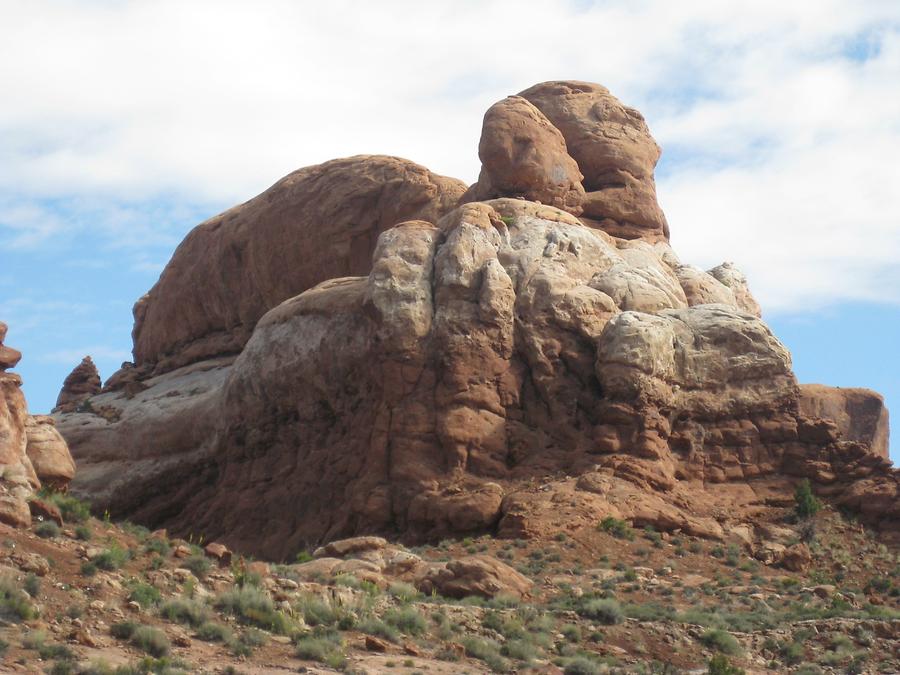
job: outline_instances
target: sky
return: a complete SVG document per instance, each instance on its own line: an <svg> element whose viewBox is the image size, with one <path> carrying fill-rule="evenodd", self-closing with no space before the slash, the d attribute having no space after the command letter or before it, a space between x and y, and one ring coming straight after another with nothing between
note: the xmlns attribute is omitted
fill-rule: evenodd
<svg viewBox="0 0 900 675"><path fill-rule="evenodd" d="M893 0L740 1L707 0L606 2L533 0L330 2L197 0L0 0L0 318L11 326L6 343L25 353L19 368L32 412L51 409L63 378L88 353L106 378L130 356L131 306L152 286L175 247L194 224L260 192L291 170L337 157L370 152L402 156L471 183L478 176L477 146L483 112L495 101L546 79L579 79L602 83L627 104L641 109L664 153L657 170L659 199L671 226L672 244L683 261L706 268L731 260L746 273L768 323L791 350L799 381L875 388L900 415L900 3ZM900 461L900 432L895 430L892 457Z"/></svg>

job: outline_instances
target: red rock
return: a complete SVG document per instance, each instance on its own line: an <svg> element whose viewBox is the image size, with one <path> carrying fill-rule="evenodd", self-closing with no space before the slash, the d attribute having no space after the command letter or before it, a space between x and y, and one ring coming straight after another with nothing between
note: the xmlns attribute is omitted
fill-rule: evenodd
<svg viewBox="0 0 900 675"><path fill-rule="evenodd" d="M784 552L781 560L781 564L784 568L794 572L805 572L811 564L812 560L811 552L806 544L800 543L788 547Z"/></svg>
<svg viewBox="0 0 900 675"><path fill-rule="evenodd" d="M417 588L427 595L434 591L446 597L461 598L472 596L491 598L501 595L510 595L520 598L527 594L533 585L532 581L504 563L488 555L472 555L460 559L452 560L444 566L435 566L425 571L424 575L416 581Z"/></svg>
<svg viewBox="0 0 900 675"><path fill-rule="evenodd" d="M54 412L70 412L78 408L83 402L101 391L101 382L99 373L90 356L85 356L81 362L65 379L61 390L58 396Z"/></svg>
<svg viewBox="0 0 900 675"><path fill-rule="evenodd" d="M482 166L478 181L463 195L462 202L481 201L498 197L518 197L558 207L576 215L581 213L581 203L584 198L584 190L581 184L582 176L575 161L567 154L566 143L562 135L539 110L521 96L510 96L492 106L485 115L479 149Z"/></svg>
<svg viewBox="0 0 900 675"><path fill-rule="evenodd" d="M28 504L23 499L19 499L11 496L0 496L0 522L18 528L28 528L31 524L31 514Z"/></svg>
<svg viewBox="0 0 900 675"><path fill-rule="evenodd" d="M159 373L212 356L238 353L249 338L259 317L281 302L329 278L368 273L378 234L395 224L417 218L434 221L453 207L466 188L461 182L435 174L410 161L375 154L335 160L294 171L260 195L197 226L180 245L155 286L135 304L134 351L136 365Z"/></svg>
<svg viewBox="0 0 900 675"><path fill-rule="evenodd" d="M204 551L208 557L211 557L215 559L220 567L229 567L232 559L232 552L226 547L220 543L212 542L205 546Z"/></svg>
<svg viewBox="0 0 900 675"><path fill-rule="evenodd" d="M389 650L389 643L376 637L366 634L364 646L367 651L383 653Z"/></svg>
<svg viewBox="0 0 900 675"><path fill-rule="evenodd" d="M831 419L836 425L838 430L845 439L866 444L872 453L885 459L889 458L888 448L889 440L889 417L883 396L869 389L833 387L816 384L805 384L800 386L800 412L809 417Z"/></svg>
<svg viewBox="0 0 900 675"><path fill-rule="evenodd" d="M41 482L57 490L64 491L75 474L75 465L65 440L56 428L53 418L48 416L38 415L28 417L26 421L27 454L37 475Z"/></svg>

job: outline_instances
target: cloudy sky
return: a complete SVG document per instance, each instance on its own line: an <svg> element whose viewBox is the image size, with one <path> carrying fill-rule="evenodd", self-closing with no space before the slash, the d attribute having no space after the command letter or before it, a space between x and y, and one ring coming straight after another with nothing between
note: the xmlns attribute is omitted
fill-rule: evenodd
<svg viewBox="0 0 900 675"><path fill-rule="evenodd" d="M65 375L85 354L93 354L105 378L130 356L131 304L153 284L175 246L195 223L256 194L293 169L338 156L381 152L411 158L438 172L473 181L478 172L477 144L483 112L492 102L540 81L564 78L602 82L625 102L642 110L664 152L657 172L660 200L671 224L673 244L683 260L706 267L730 259L744 269L771 325L792 351L800 380L876 388L900 411L900 7L895 0L608 2L530 0L345 2L182 0L123 1L105 0L0 0L0 318L11 325L7 342L26 354L19 367L33 412L49 410Z"/></svg>

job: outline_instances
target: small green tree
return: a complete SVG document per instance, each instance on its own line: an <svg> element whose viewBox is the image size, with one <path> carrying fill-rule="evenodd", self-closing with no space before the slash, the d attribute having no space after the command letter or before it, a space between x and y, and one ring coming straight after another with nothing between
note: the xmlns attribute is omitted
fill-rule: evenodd
<svg viewBox="0 0 900 675"><path fill-rule="evenodd" d="M795 490L795 512L798 518L803 519L811 518L822 508L822 504L815 496L812 491L810 483L808 479L803 479L797 486Z"/></svg>
<svg viewBox="0 0 900 675"><path fill-rule="evenodd" d="M712 657L708 664L708 675L744 675L746 671L733 665L731 663L724 655L719 654Z"/></svg>

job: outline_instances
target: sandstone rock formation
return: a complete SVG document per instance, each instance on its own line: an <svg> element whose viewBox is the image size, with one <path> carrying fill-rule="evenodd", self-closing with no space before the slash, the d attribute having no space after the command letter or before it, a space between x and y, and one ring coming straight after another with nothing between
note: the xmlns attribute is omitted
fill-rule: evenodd
<svg viewBox="0 0 900 675"><path fill-rule="evenodd" d="M482 166L478 182L470 188L462 198L463 202L478 201L506 196L518 196L530 201L537 201L558 207L576 215L580 214L584 193L581 182L583 178L576 162L567 152L566 143L560 131L550 123L542 113L523 97L511 96L493 105L485 115L479 149Z"/></svg>
<svg viewBox="0 0 900 675"><path fill-rule="evenodd" d="M285 177L258 196L195 227L178 248L155 286L135 305L134 348L135 364L150 373L164 372L203 359L240 352L258 320L268 309L320 282L335 277L367 273L377 237L382 231L404 220L420 218L433 222L453 207L466 188L460 181L437 175L410 161L384 156L356 156L301 169Z"/></svg>
<svg viewBox="0 0 900 675"><path fill-rule="evenodd" d="M90 356L85 356L81 363L66 377L58 397L54 411L71 412L87 399L101 392L101 381L99 373Z"/></svg>
<svg viewBox="0 0 900 675"><path fill-rule="evenodd" d="M27 454L41 483L49 486L57 490L64 490L75 475L75 466L65 440L56 428L53 418L45 415L28 416L26 422Z"/></svg>
<svg viewBox="0 0 900 675"><path fill-rule="evenodd" d="M65 489L74 475L74 465L64 438L54 429L52 418L40 416L36 418L28 414L19 376L5 371L19 362L21 355L17 351L3 345L7 332L7 325L0 321L0 356L4 357L0 365L0 522L23 528L31 523L31 513L27 501L41 485L41 480L58 489Z"/></svg>
<svg viewBox="0 0 900 675"><path fill-rule="evenodd" d="M653 172L660 155L660 149L651 136L644 118L637 110L625 106L600 85L585 82L555 81L536 85L520 93L546 116L565 138L568 152L575 160L584 177L583 185L586 192L583 204L583 218L587 224L601 228L613 235L630 239L639 237L652 241L668 239L669 231L665 217L657 202Z"/></svg>
<svg viewBox="0 0 900 675"><path fill-rule="evenodd" d="M119 371L117 385L90 399L89 411L59 414L58 425L80 463L74 487L114 513L175 531L200 531L232 548L276 559L349 535L383 533L413 541L481 531L521 537L574 520L597 522L607 514L642 525L718 539L755 531L746 519L790 501L795 481L809 477L820 496L853 509L886 536L900 536L900 478L878 448L877 428L825 417L862 418L849 403L809 408L793 373L789 353L765 325L743 275L729 263L705 272L682 263L667 244L667 228L655 200L652 171L659 152L639 114L621 105L599 85L557 82L538 85L491 108L484 123L481 179L452 211L461 186L402 161L377 157L340 160L297 172L255 199L192 231L136 314L134 367ZM338 237L335 252L309 259L307 247L322 229ZM575 170L560 153L564 146L584 177L584 214L575 216ZM480 201L501 186L515 197ZM252 276L243 287L228 275L237 269ZM316 217L293 221L299 204ZM359 192L344 188L374 174Z"/></svg>
<svg viewBox="0 0 900 675"><path fill-rule="evenodd" d="M889 417L882 395L868 389L831 387L817 384L803 384L801 388L800 409L806 416L829 419L834 422L843 438L868 445L872 453L888 461Z"/></svg>

